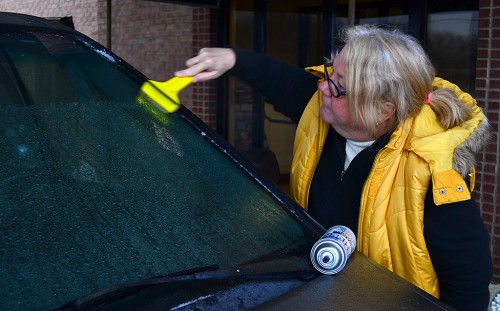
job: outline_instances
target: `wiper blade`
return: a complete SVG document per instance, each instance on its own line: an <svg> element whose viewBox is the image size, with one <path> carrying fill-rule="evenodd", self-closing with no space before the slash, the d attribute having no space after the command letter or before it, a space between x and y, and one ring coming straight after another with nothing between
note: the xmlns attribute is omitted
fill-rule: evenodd
<svg viewBox="0 0 500 311"><path fill-rule="evenodd" d="M53 311L72 310L82 310L99 305L110 300L113 301L119 300L123 296L128 296L140 290L145 287L162 283L155 283L164 279L175 279L208 271L213 271L219 269L218 263L206 266L193 268L166 275L135 281L124 282L114 286L109 287L91 294L69 302Z"/></svg>
<svg viewBox="0 0 500 311"><path fill-rule="evenodd" d="M222 270L214 270L219 266L213 265L191 270L193 272L188 273L184 272L171 275L150 278L142 280L126 282L105 289L72 301L55 310L82 310L93 307L116 301L149 286L166 284L170 283L194 280L221 280L244 279L259 279L294 278L311 279L319 275L318 271L313 267L308 257L292 257L253 263Z"/></svg>

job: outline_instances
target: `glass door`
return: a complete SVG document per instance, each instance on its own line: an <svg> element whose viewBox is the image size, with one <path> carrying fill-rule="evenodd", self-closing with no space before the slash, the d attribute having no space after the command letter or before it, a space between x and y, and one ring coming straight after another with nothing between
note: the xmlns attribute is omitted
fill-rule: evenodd
<svg viewBox="0 0 500 311"><path fill-rule="evenodd" d="M324 56L323 49L323 0L305 1L298 1L276 0L270 1L248 0L230 1L230 25L229 29L230 37L230 45L236 48L255 50L271 57L293 65L302 67L320 64ZM255 150L270 150L275 155L279 169L279 183L288 183L288 178L292 157L292 152L296 126L286 117L273 109L271 105L263 102L259 95L253 93L248 87L238 80L230 78L229 85L228 140L239 150L244 154L251 153L255 154Z"/></svg>

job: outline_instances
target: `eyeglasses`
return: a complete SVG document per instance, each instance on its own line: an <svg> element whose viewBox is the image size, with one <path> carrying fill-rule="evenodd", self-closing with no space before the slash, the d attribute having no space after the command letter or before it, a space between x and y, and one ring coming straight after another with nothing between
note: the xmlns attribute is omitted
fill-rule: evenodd
<svg viewBox="0 0 500 311"><path fill-rule="evenodd" d="M341 87L334 83L334 82L329 76L328 67L332 67L333 63L324 63L324 78L327 82L328 84L329 90L333 97L337 98L342 97L347 95L346 91Z"/></svg>

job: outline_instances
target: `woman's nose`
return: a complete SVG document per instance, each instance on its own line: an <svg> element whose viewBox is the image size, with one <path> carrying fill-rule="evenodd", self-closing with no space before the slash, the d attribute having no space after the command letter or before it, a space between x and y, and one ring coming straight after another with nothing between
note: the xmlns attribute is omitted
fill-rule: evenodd
<svg viewBox="0 0 500 311"><path fill-rule="evenodd" d="M328 96L332 96L329 89L328 82L326 79L318 84L318 89L323 93Z"/></svg>

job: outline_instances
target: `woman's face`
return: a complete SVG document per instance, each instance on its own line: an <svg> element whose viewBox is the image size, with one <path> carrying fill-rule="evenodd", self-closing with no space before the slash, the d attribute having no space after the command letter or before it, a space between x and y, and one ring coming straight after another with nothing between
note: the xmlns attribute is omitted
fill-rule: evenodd
<svg viewBox="0 0 500 311"><path fill-rule="evenodd" d="M333 97L331 93L327 81L322 81L318 87L322 94L322 105L319 112L322 119L333 127L337 133L346 138L357 141L368 141L373 139L364 126L354 126L349 113L349 106L346 95L337 98ZM334 70L330 77L332 81L336 84L339 89L346 89L345 78L346 74L344 66L344 57L342 52L340 52L333 61L333 66Z"/></svg>

